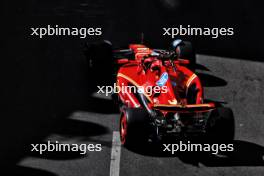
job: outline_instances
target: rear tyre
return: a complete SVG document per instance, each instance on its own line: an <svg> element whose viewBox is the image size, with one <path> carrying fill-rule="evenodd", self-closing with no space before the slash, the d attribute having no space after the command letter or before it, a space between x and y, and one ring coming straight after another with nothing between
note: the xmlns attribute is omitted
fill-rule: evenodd
<svg viewBox="0 0 264 176"><path fill-rule="evenodd" d="M134 146L147 142L148 134L148 114L144 109L138 108L134 108L132 109L128 108L124 108L121 110L120 127L120 134L121 144L125 146L126 147L130 147Z"/></svg>
<svg viewBox="0 0 264 176"><path fill-rule="evenodd" d="M235 124L234 119L233 113L231 109L229 108L220 107L214 110L213 110L207 122L206 128L207 140L211 141L209 142L220 143L229 143L233 141L234 137Z"/></svg>

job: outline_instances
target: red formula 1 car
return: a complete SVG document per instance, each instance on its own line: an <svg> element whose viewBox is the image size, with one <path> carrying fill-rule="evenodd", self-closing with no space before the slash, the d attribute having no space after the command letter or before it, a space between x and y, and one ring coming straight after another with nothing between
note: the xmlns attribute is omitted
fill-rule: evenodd
<svg viewBox="0 0 264 176"><path fill-rule="evenodd" d="M122 145L134 145L140 142L151 141L159 141L167 137L173 137L177 138L182 137L202 136L207 139L214 140L221 142L234 139L234 119L231 109L222 107L218 107L213 103L204 103L203 88L198 76L194 73L195 57L192 51L190 43L179 40L174 40L170 50L157 49L153 49L141 44L130 44L128 49L111 50L114 60L105 65L111 68L116 68L114 73L116 84L118 88L117 97L120 107L121 114L120 123L120 134ZM93 63L93 66L105 63L98 58L93 58L89 63ZM91 54L94 49L90 47Z"/></svg>

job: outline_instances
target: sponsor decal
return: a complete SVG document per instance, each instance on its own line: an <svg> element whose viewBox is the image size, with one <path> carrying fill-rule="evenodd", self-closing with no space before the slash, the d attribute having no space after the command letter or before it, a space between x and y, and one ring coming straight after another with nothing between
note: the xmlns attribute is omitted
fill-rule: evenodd
<svg viewBox="0 0 264 176"><path fill-rule="evenodd" d="M155 83L159 86L164 86L168 79L168 73L166 72L165 72L161 75L160 79Z"/></svg>

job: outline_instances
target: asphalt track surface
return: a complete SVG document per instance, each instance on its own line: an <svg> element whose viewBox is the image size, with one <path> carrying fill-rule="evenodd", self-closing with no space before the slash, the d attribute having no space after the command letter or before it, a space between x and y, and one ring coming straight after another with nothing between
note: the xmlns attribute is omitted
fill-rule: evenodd
<svg viewBox="0 0 264 176"><path fill-rule="evenodd" d="M227 158L223 157L206 157L198 156L194 153L179 155L168 156L153 152L151 149L147 151L132 151L121 147L120 166L118 171L120 176L147 176L151 175L156 176L160 175L167 176L177 175L188 176L202 176L206 175L229 176L262 176L264 172L264 85L263 74L264 76L264 64L260 62L227 58L223 58L214 56L197 55L197 73L200 77L205 88L205 95L206 99L220 103L224 106L232 108L235 118L235 151L232 157ZM23 158L18 165L25 168L40 170L43 175L74 176L105 176L110 174L111 153L112 147L113 132L119 130L118 126L119 116L118 112L114 107L109 97L94 94L95 98L90 101L90 111L77 111L73 113L58 126L55 131L46 138L43 142L50 140L65 143L99 143L103 146L101 152L90 152L85 155L81 155L69 152L50 152L43 155L31 154Z"/></svg>

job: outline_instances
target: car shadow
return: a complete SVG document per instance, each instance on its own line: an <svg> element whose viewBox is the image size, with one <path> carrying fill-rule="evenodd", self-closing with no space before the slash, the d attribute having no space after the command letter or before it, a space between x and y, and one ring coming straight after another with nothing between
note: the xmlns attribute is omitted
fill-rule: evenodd
<svg viewBox="0 0 264 176"><path fill-rule="evenodd" d="M229 104L225 101L222 101L210 99L204 99L204 103L210 103L210 102L214 103L216 107L224 107L222 106Z"/></svg>
<svg viewBox="0 0 264 176"><path fill-rule="evenodd" d="M196 73L199 78L200 78L201 82L204 87L218 87L225 86L227 85L227 81L226 81L223 79L213 75L205 73Z"/></svg>
<svg viewBox="0 0 264 176"><path fill-rule="evenodd" d="M104 146L109 147L111 146L111 142L98 141L95 141L90 137L103 135L109 133L109 129L101 125L95 123L82 121L74 119L62 119L51 132L51 134L60 135L60 139L64 140L68 140L75 137L78 137L78 141L87 140L91 142L97 142L103 145ZM37 151L29 151L33 148L28 148L27 151L27 156L38 157L38 158L56 160L67 160L76 159L80 158L87 157L87 154L83 154L83 151L79 148L75 151L72 150L68 151L46 151L41 154ZM36 141L33 143L38 144L48 144L47 140L44 140L40 141ZM51 144L55 145L56 141L52 140ZM60 143L59 139L56 143ZM31 147L30 145L27 146Z"/></svg>
<svg viewBox="0 0 264 176"><path fill-rule="evenodd" d="M228 152L226 157L221 156L213 155L212 154L198 153L195 154L194 152L190 153L185 153L183 154L178 156L180 160L186 163L197 165L201 163L206 166L211 167L222 167L243 166L264 166L264 147L257 144L245 141L236 140L235 142L234 140L234 151L229 153Z"/></svg>
<svg viewBox="0 0 264 176"><path fill-rule="evenodd" d="M195 69L200 70L206 71L210 71L210 69L205 66L201 64L196 63L194 66Z"/></svg>
<svg viewBox="0 0 264 176"><path fill-rule="evenodd" d="M0 159L1 167L6 168L12 168L15 173L30 173L24 175L49 175L49 173L40 173L36 170L32 170L22 167L15 167L23 158L28 157L32 157L44 159L59 160L69 160L82 158L87 156L89 154L82 154L80 149L76 151L50 152L45 152L41 154L38 152L32 152L31 144L40 144L47 143L47 136L58 135L58 141L70 140L74 138L78 139L76 143L81 143L82 140L87 140L93 143L99 143L103 146L110 147L111 145L111 141L102 141L93 139L94 136L100 136L109 133L109 129L105 126L87 121L83 121L69 118L73 113L67 113L60 116L52 116L45 120L45 116L38 118L33 121L33 117L29 116L29 120L22 119L13 124L13 128L16 128L19 138L11 138L15 140L8 140L8 143L1 145L1 149L6 152ZM7 141L6 138L2 140ZM56 141L50 140L54 143ZM24 174L17 174L22 175Z"/></svg>
<svg viewBox="0 0 264 176"><path fill-rule="evenodd" d="M8 175L12 175L27 176L54 176L58 175L51 172L44 170L40 169L32 168L21 166L14 166L12 167L4 168L3 170L4 172L2 173L8 173Z"/></svg>
<svg viewBox="0 0 264 176"><path fill-rule="evenodd" d="M82 110L90 112L105 114L110 114L119 113L119 109L117 104L112 98L108 99L95 97L89 96L87 100L87 104L82 107Z"/></svg>
<svg viewBox="0 0 264 176"><path fill-rule="evenodd" d="M182 162L196 166L199 166L199 163L209 167L221 167L244 166L264 166L264 147L260 145L253 143L239 140L235 140L233 144L234 144L234 151L226 153L226 155L215 155L210 153L204 152L176 152L173 154L168 151L162 151L166 148L162 145L155 145L151 144L143 145L136 147L136 146L128 148L127 149L138 154L146 156L157 157L175 157L179 158Z"/></svg>
<svg viewBox="0 0 264 176"><path fill-rule="evenodd" d="M74 137L75 136L84 137L97 136L105 134L109 132L109 130L107 127L100 125L96 123L83 121L75 119L63 119L57 126L57 127L53 129L52 133L59 134L64 136L68 138Z"/></svg>

